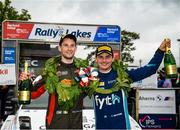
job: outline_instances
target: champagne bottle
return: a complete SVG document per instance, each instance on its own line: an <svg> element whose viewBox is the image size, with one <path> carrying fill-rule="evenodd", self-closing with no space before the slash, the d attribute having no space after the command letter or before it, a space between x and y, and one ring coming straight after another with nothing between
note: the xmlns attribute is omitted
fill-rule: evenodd
<svg viewBox="0 0 180 130"><path fill-rule="evenodd" d="M164 65L166 74L166 78L176 78L177 76L177 71L176 62L174 57L172 53L171 52L169 47L166 47L165 55L164 60Z"/></svg>
<svg viewBox="0 0 180 130"><path fill-rule="evenodd" d="M23 105L27 104L30 104L31 100L31 91L32 83L30 79L24 79L26 80L21 81L19 85L19 95L18 100L19 98L19 104L25 104ZM24 71L27 75L28 69L28 65L27 61L25 61L24 66Z"/></svg>

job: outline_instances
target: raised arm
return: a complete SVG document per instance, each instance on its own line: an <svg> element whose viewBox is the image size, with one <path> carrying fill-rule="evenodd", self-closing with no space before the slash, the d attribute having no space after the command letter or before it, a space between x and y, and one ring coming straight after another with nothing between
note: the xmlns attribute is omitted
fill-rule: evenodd
<svg viewBox="0 0 180 130"><path fill-rule="evenodd" d="M164 56L164 54L166 46L170 47L171 45L171 40L169 39L164 39L159 47L152 58L148 64L142 67L136 69L128 70L127 71L127 72L129 76L133 81L134 82L141 80L150 76L154 74L155 74L161 63Z"/></svg>

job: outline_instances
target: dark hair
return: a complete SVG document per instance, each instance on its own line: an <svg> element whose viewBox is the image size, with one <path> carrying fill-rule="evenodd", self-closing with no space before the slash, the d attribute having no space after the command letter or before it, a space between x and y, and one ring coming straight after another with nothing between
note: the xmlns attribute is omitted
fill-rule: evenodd
<svg viewBox="0 0 180 130"><path fill-rule="evenodd" d="M75 36L71 34L67 34L67 35L61 37L60 42L59 40L59 45L61 45L65 38L67 38L72 39L76 44L77 40Z"/></svg>

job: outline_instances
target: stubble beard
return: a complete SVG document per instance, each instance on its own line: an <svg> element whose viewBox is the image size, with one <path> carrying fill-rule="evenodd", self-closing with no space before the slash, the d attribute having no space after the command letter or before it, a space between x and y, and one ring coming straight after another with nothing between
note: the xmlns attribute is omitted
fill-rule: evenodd
<svg viewBox="0 0 180 130"><path fill-rule="evenodd" d="M74 59L74 55L68 56L64 55L62 56L64 59L69 61Z"/></svg>

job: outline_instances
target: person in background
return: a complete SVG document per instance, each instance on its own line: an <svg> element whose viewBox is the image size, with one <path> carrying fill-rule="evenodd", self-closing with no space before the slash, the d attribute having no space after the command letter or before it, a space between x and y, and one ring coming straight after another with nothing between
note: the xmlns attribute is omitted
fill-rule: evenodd
<svg viewBox="0 0 180 130"><path fill-rule="evenodd" d="M117 91L113 91L112 93L106 94L98 93L97 91L94 95L95 109L95 111L96 129L119 129L117 130L124 129L131 129L130 127L130 123L127 105L127 98L123 90L121 89ZM103 89L111 89L113 86L117 81L118 74L116 70L113 70L112 65L114 59L113 55L113 51L111 47L107 45L102 45L104 46L99 46L96 51L96 60L98 67L99 72L98 76L100 81L99 87ZM128 70L124 70L128 75L129 78L134 82L141 80L152 75L153 74L155 74L162 61L164 55L165 49L166 46L170 47L171 43L170 39L169 39L162 41L162 42L160 46L155 53L154 57L152 58L148 64L140 68L136 69Z"/></svg>
<svg viewBox="0 0 180 130"><path fill-rule="evenodd" d="M176 80L176 87L180 87L180 66L177 70L178 74L178 76Z"/></svg>
<svg viewBox="0 0 180 130"><path fill-rule="evenodd" d="M5 108L6 100L9 89L10 88L6 85L2 85L1 87L0 85L0 125L2 121L5 120L5 115L4 117L5 113Z"/></svg>
<svg viewBox="0 0 180 130"><path fill-rule="evenodd" d="M158 76L157 79L158 88L162 88L165 80L165 75L164 66L163 68L157 71Z"/></svg>
<svg viewBox="0 0 180 130"><path fill-rule="evenodd" d="M164 68L161 69L157 71L158 76L157 81L158 79L158 87L161 88L169 88L176 87L180 87L180 68L177 68L177 76L178 74L177 78L172 78L170 79L166 78L166 74L165 73Z"/></svg>
<svg viewBox="0 0 180 130"><path fill-rule="evenodd" d="M63 110L62 107L63 104L59 105L58 102L58 95L56 91L52 93L49 93L49 99L46 117L46 129L82 129L82 116L83 98L84 98L83 94L79 96L75 101L74 99L74 105L71 109L67 110ZM76 37L72 34L68 34L61 38L61 39L59 43L59 47L58 48L60 52L60 57L57 61L55 64L47 66L50 68L55 65L56 67L57 65L57 70L56 74L59 78L59 82L68 82L73 80L75 76L75 72L77 69L74 63L74 57L77 47L76 41L77 41ZM46 83L47 78L43 78L43 76L39 76L37 81L32 84L34 84L33 89L31 93L31 98L34 99L38 98L40 96L45 92L47 87L44 86L47 85L47 81ZM20 80L23 80L28 78L27 74L22 73L20 76ZM49 59L48 62L50 63L55 60Z"/></svg>
<svg viewBox="0 0 180 130"><path fill-rule="evenodd" d="M158 75L157 79L158 83L157 81L158 85L158 88L172 88L172 79L165 78L167 77L166 76L164 68L164 66L161 70L157 71Z"/></svg>

